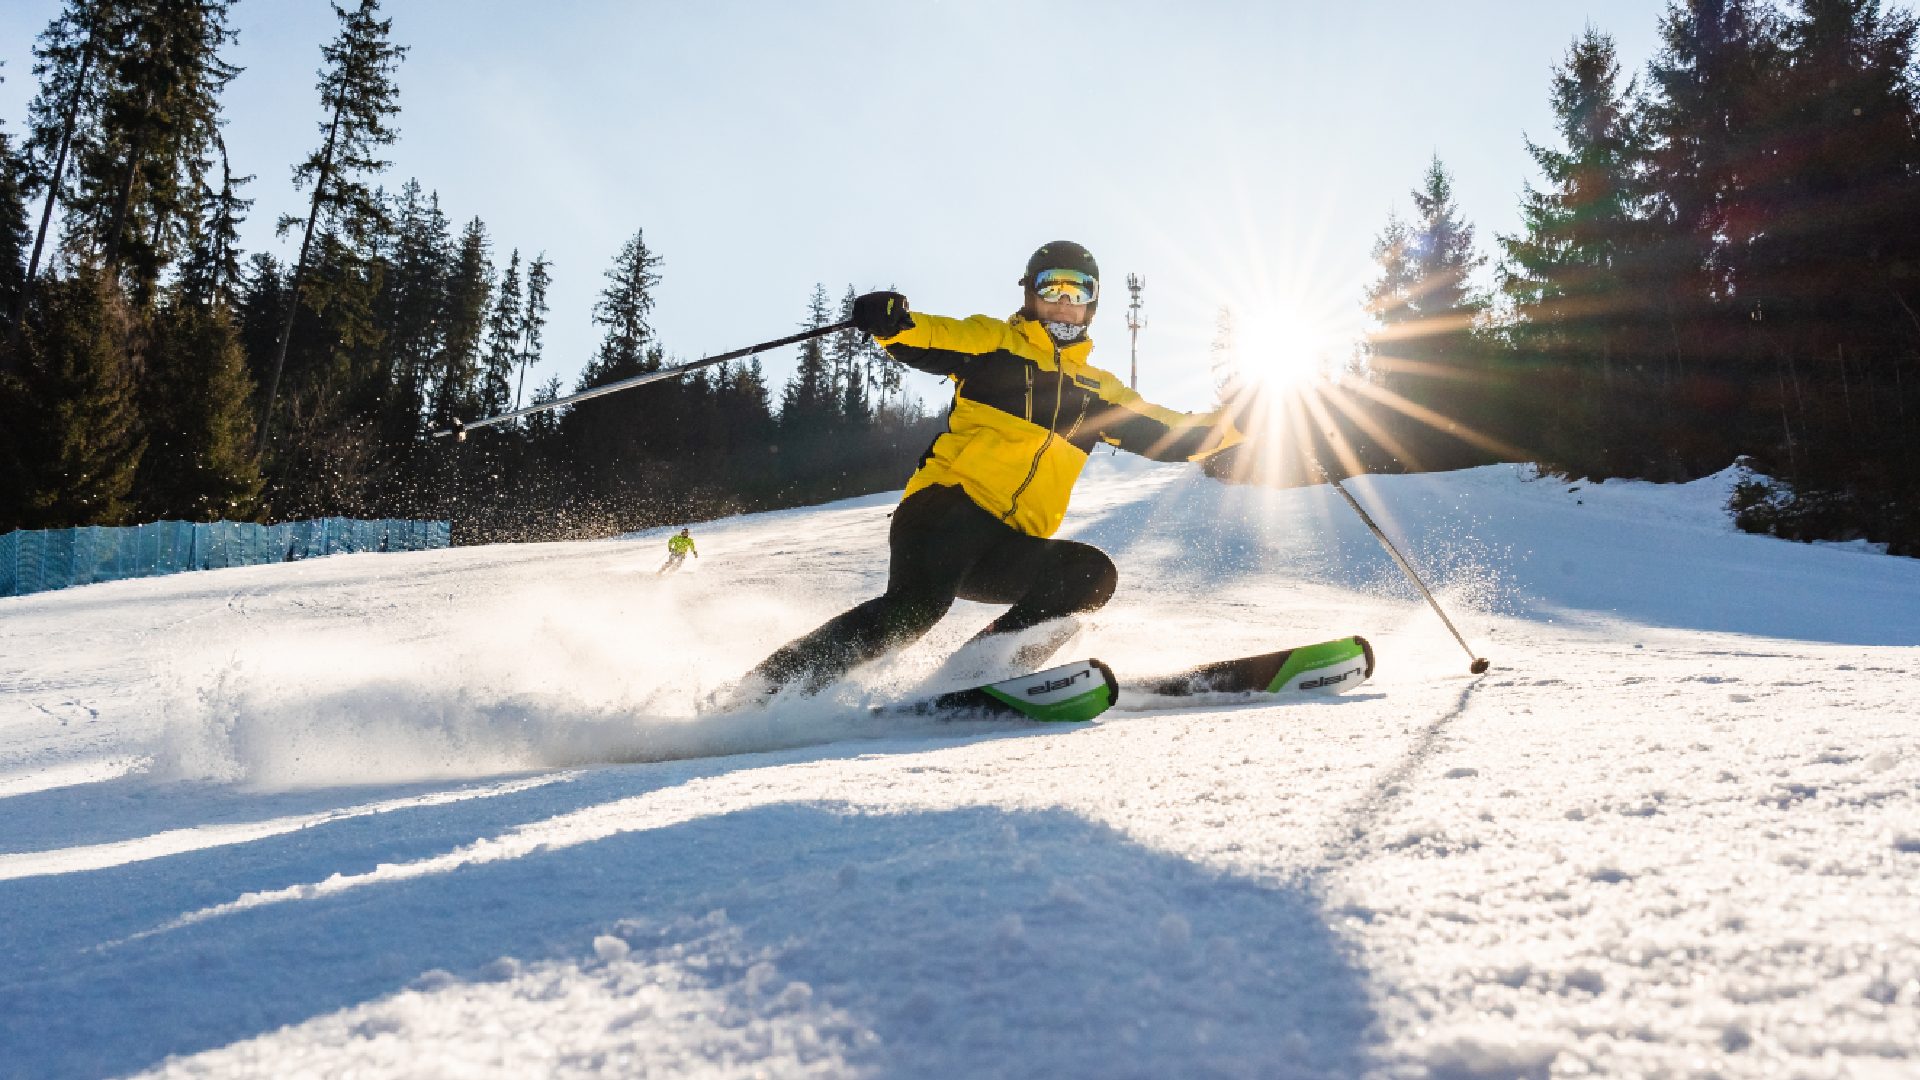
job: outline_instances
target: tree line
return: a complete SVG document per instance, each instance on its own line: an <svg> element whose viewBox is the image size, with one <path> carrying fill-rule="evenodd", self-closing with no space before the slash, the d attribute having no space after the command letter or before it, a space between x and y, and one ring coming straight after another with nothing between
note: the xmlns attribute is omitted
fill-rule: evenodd
<svg viewBox="0 0 1920 1080"><path fill-rule="evenodd" d="M1673 2L1660 22L1661 49L1638 77L1623 75L1612 38L1589 26L1551 72L1554 136L1527 145L1541 178L1521 192L1522 228L1497 238L1491 289L1470 283L1486 262L1457 206L1448 169L1436 158L1413 193L1412 217L1391 216L1373 251L1379 271L1365 299L1377 325L1344 403L1371 423L1342 422L1376 467L1446 468L1520 458L1569 477L1689 480L1724 468L1742 455L1773 482L1743 485L1734 504L1743 527L1798 539L1869 539L1920 555L1920 95L1915 94L1915 16L1871 0L1801 0L1785 6L1747 0Z"/></svg>
<svg viewBox="0 0 1920 1080"><path fill-rule="evenodd" d="M594 535L694 517L872 491L895 483L931 436L930 423L901 392L900 369L868 340L844 331L806 344L791 382L770 390L757 359L531 418L458 444L429 437L453 422L567 394L558 378L530 388L527 373L541 364L553 264L514 247L502 262L480 217L456 227L435 193L411 179L394 192L378 186L400 114L395 75L405 56L376 0L334 6L338 33L320 48L316 149L292 170L305 212L279 220L279 232L300 245L291 263L239 246L255 177L236 170L222 136L220 94L240 70L229 62L232 0L68 0L34 48L37 89L22 136L0 135L0 529L108 525L158 519L280 520L327 515L452 518L459 542ZM649 323L663 262L637 229L615 259L592 317L605 337L571 389L583 389L676 363ZM852 301L818 287L802 309L805 327L838 322Z"/></svg>
<svg viewBox="0 0 1920 1080"><path fill-rule="evenodd" d="M406 57L374 0L334 6L339 30L321 49L314 151L293 168L304 211L278 222L299 253L288 262L239 246L256 178L236 167L223 140L219 98L232 79L230 0L69 0L35 47L37 90L23 131L0 140L0 528L108 524L159 518L275 520L329 514L453 518L460 541L581 536L895 486L939 427L900 391L900 369L859 334L842 332L804 344L792 379L770 388L758 363L734 364L529 418L456 445L429 437L451 421L557 397L675 362L650 325L663 262L637 228L608 269L593 319L603 339L574 384L525 385L542 358L553 266L536 248L510 245L504 261L479 217L458 226L423 184L380 188L400 112L394 76ZM1610 36L1590 26L1551 70L1554 131L1527 143L1540 177L1521 191L1521 227L1496 240L1490 264L1437 157L1372 248L1379 271L1364 299L1375 324L1350 375L1299 409L1311 443L1286 479L1316 479L1303 460L1345 471L1450 468L1518 458L1567 476L1692 480L1745 456L1774 483L1747 486L1736 499L1742 525L1800 539L1868 538L1920 552L1920 385L1920 93L1915 92L1915 18L1875 0L1673 0L1661 20L1661 50L1639 75L1625 74ZM802 327L834 323L852 301L818 286L799 310Z"/></svg>

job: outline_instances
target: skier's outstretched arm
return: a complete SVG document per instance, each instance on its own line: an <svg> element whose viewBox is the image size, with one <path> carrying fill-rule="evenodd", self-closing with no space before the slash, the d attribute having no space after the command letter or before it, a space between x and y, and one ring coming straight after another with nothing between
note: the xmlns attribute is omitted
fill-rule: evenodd
<svg viewBox="0 0 1920 1080"><path fill-rule="evenodd" d="M862 295L854 301L852 317L855 327L873 335L891 357L903 364L931 374L949 376L961 373L973 360L1006 347L1006 323L981 314L964 320L909 312L905 296L890 291Z"/></svg>
<svg viewBox="0 0 1920 1080"><path fill-rule="evenodd" d="M1159 461L1197 461L1241 443L1244 437L1223 412L1193 413L1176 412L1153 404L1116 380L1112 388L1102 387L1102 397L1108 401L1108 407L1097 420L1097 430L1103 440L1122 449Z"/></svg>

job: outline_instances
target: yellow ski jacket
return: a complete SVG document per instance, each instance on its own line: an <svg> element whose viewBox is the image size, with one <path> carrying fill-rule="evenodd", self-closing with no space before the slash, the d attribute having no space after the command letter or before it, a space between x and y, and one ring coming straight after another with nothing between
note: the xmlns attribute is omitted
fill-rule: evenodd
<svg viewBox="0 0 1920 1080"><path fill-rule="evenodd" d="M682 554L695 551L695 543L691 537L674 534L669 540L669 552L675 554Z"/></svg>
<svg viewBox="0 0 1920 1080"><path fill-rule="evenodd" d="M894 359L922 371L949 377L956 384L947 430L935 439L906 487L906 496L933 485L959 485L973 501L1021 532L1040 537L1052 536L1062 522L1074 486L1093 446L1102 441L1159 461L1197 460L1241 441L1242 436L1220 413L1184 414L1149 404L1114 375L1086 363L1093 346L1088 338L1065 346L1056 345L1040 323L1017 315L1006 321L981 314L962 320L915 313L912 327L895 336L876 340Z"/></svg>

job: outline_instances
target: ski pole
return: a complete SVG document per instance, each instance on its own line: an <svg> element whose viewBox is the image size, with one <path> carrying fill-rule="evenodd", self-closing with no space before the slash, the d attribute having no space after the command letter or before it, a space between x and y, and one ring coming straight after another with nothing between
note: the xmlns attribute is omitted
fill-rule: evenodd
<svg viewBox="0 0 1920 1080"><path fill-rule="evenodd" d="M469 431L496 425L515 418L542 412L623 390L676 377L725 362L852 328L852 320L813 328L781 338L620 380L553 400L471 421L454 420L448 429L431 432L433 438L452 436L456 442L464 441Z"/></svg>
<svg viewBox="0 0 1920 1080"><path fill-rule="evenodd" d="M1448 617L1405 557L1401 554L1382 530L1348 490L1322 466L1315 462L1323 476L1342 497L1390 554L1403 572L1423 596L1471 659L1470 672L1476 675L1485 673L1490 667L1489 660L1477 656Z"/></svg>

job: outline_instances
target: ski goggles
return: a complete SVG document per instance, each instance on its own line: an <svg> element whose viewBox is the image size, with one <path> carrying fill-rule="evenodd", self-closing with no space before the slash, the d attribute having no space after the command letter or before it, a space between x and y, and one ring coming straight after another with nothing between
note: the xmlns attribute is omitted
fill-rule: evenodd
<svg viewBox="0 0 1920 1080"><path fill-rule="evenodd" d="M1068 269L1051 269L1038 272L1030 284L1037 296L1044 301L1084 305L1093 303L1098 297L1098 280L1094 276L1081 271Z"/></svg>

